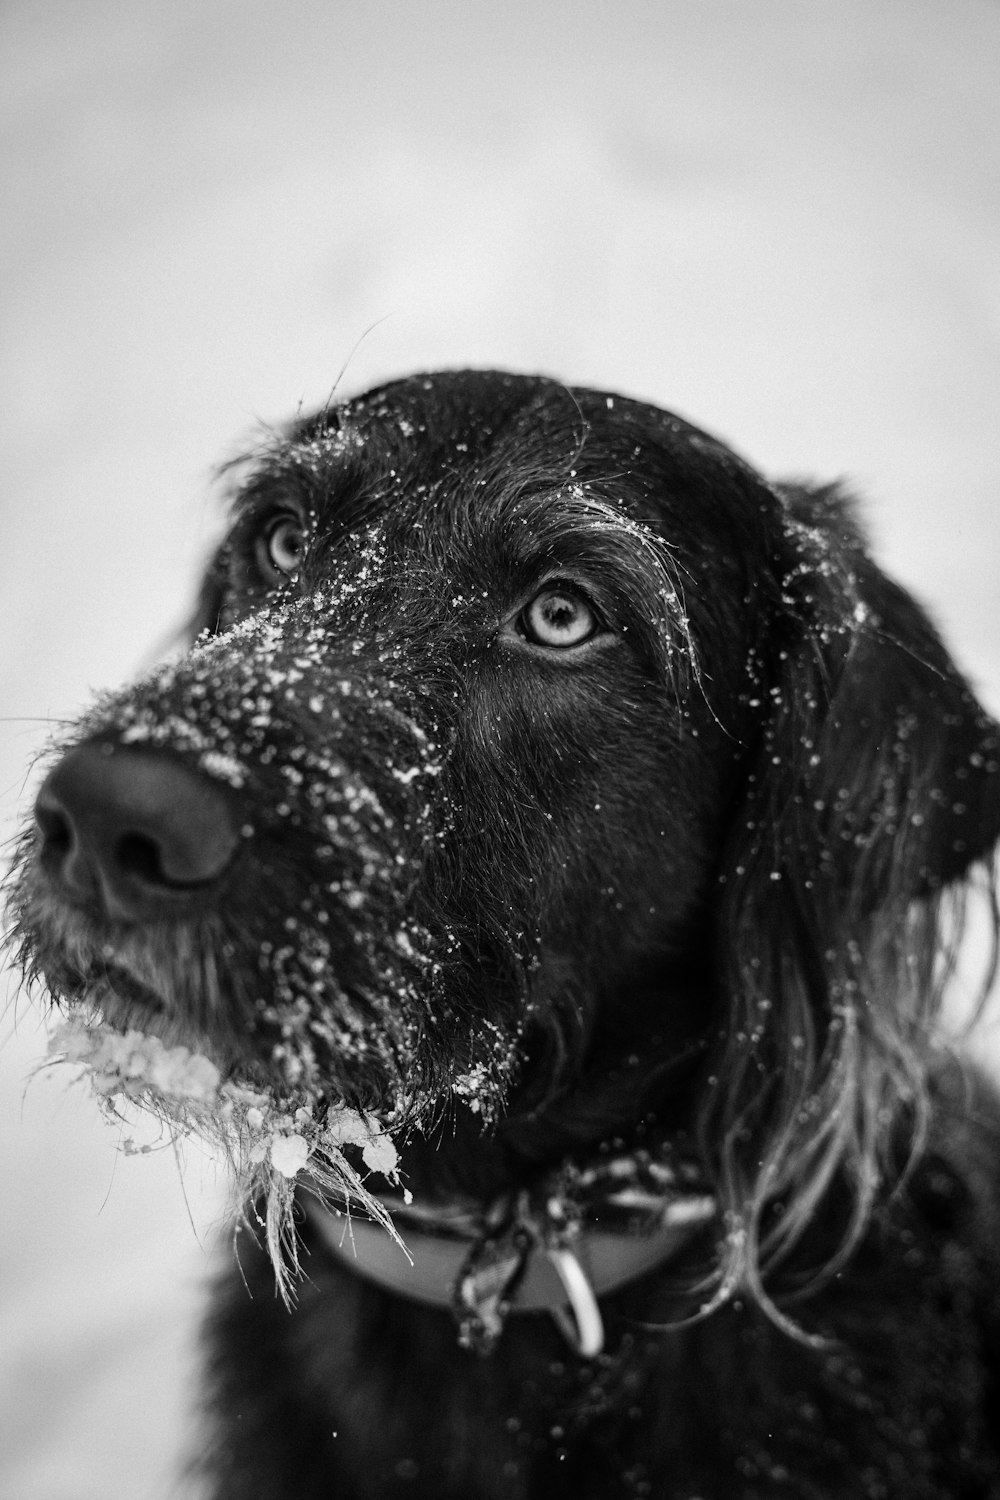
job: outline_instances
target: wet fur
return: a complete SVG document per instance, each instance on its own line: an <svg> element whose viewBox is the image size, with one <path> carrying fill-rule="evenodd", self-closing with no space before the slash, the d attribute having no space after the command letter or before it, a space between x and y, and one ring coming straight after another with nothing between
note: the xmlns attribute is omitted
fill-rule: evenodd
<svg viewBox="0 0 1000 1500"><path fill-rule="evenodd" d="M546 1315L512 1315L497 1349L484 1360L458 1348L452 1318L380 1291L330 1256L303 1225L305 1279L292 1313L274 1295L273 1267L248 1235L218 1290L208 1328L206 1471L216 1500L665 1496L675 1499L1000 1496L998 1114L990 1088L945 1060L934 1030L968 885L1000 832L999 737L920 608L872 563L851 501L834 489L770 485L713 438L651 407L542 380L466 372L405 380L316 415L231 470L234 521L202 588L198 627L209 633L185 660L97 706L73 740L139 735L223 779L252 828L207 907L110 933L125 971L104 1001L119 1025L140 1018L256 1077L351 1101L396 1120L407 1182L421 1200L490 1199L615 1140L627 1150L670 1138L699 1159L719 1195L719 1220L675 1262L606 1300L607 1353L580 1362ZM68 914L32 861L28 836L15 903L25 962L58 997L79 995L110 931L91 915ZM604 631L572 656L527 643L516 621L549 579L567 580L594 599ZM284 513L302 517L307 551L292 581L262 572L259 537Z"/></svg>

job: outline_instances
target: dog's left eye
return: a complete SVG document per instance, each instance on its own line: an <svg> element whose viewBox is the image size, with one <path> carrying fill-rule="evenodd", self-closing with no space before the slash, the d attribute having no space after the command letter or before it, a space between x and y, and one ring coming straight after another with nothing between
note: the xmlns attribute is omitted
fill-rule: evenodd
<svg viewBox="0 0 1000 1500"><path fill-rule="evenodd" d="M592 605L579 590L567 584L553 584L545 587L534 597L521 614L518 622L524 636L534 644L557 649L568 649L582 644L597 634L601 628L601 621Z"/></svg>
<svg viewBox="0 0 1000 1500"><path fill-rule="evenodd" d="M258 560L264 573L276 580L282 577L290 577L297 573L301 563L304 546L304 528L297 517L286 515L274 520L259 539L257 548Z"/></svg>

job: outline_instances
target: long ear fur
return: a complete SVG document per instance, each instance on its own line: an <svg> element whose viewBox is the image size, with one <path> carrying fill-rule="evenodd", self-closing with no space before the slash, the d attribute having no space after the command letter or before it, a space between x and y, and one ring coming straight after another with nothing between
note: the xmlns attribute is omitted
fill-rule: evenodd
<svg viewBox="0 0 1000 1500"><path fill-rule="evenodd" d="M725 1013L701 1130L705 1150L715 1155L731 1230L722 1274L725 1287L741 1285L768 1303L760 1277L797 1243L835 1179L846 1181L852 1206L847 1229L816 1271L830 1271L857 1240L870 1217L905 1115L912 1154L919 1150L928 1117L930 1054L950 943L957 943L964 878L1000 835L1000 729L980 707L921 608L871 564L843 498L833 491L784 491L791 558L780 581L782 619L771 624L780 646L753 690L772 705L725 852L717 939ZM949 913L952 938L944 938L945 902L960 909Z"/></svg>

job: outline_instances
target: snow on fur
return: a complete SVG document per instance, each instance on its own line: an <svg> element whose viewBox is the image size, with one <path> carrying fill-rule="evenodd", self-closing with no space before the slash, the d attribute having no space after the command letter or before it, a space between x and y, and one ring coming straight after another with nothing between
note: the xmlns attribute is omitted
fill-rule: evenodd
<svg viewBox="0 0 1000 1500"><path fill-rule="evenodd" d="M373 1117L347 1107L330 1107L317 1114L310 1103L276 1098L273 1094L224 1080L210 1058L181 1045L168 1048L161 1039L137 1030L116 1031L83 1006L73 1006L52 1033L48 1051L50 1061L80 1065L109 1118L120 1124L131 1102L161 1121L175 1138L196 1137L222 1153L233 1174L238 1212L245 1217L251 1204L264 1203L264 1216L260 1220L282 1294L289 1301L293 1279L300 1269L292 1214L296 1179L337 1212L357 1210L379 1222L401 1244L385 1207L370 1191L344 1154L344 1147L359 1147L364 1166L398 1186L398 1155L391 1137ZM125 1139L124 1150L137 1149L132 1139Z"/></svg>

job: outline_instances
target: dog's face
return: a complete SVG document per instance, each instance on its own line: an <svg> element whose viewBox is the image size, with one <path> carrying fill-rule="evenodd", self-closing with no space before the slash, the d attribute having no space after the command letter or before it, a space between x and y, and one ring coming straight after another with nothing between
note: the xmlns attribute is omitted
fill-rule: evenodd
<svg viewBox="0 0 1000 1500"><path fill-rule="evenodd" d="M28 959L57 998L89 996L111 1022L195 1042L227 1068L282 1090L430 1117L455 1094L492 1119L501 1105L529 1107L591 1066L594 1048L649 1046L662 1061L735 1034L720 913L751 923L800 877L791 905L878 910L886 840L909 851L901 898L951 878L985 845L997 814L981 817L991 733L921 616L918 652L955 722L947 741L911 727L919 690L890 655L871 650L887 611L902 632L901 595L880 597L854 528L837 501L779 494L725 448L679 419L634 402L517 376L457 374L405 380L307 420L242 468L230 528L205 581L200 639L185 658L97 706L63 749L85 754L51 779L25 850L16 901ZM102 767L128 767L134 824L109 839L88 833ZM744 1035L748 1056L772 1022L778 995L759 980L760 954L748 969L755 1008ZM142 818L156 800L171 803L168 832ZM918 823L911 818L918 782L934 795ZM775 968L794 963L806 913ZM73 812L74 781L87 781L85 813ZM866 756L865 786L844 790Z"/></svg>
<svg viewBox="0 0 1000 1500"><path fill-rule="evenodd" d="M520 380L409 382L308 423L255 462L236 496L232 527L211 567L212 635L179 664L97 707L76 738L172 752L217 785L238 832L231 856L211 880L145 882L138 867L68 882L58 827L28 881L40 963L55 994L91 993L111 1019L196 1037L224 1060L275 1070L283 1084L333 1090L370 1105L419 1087L433 1097L454 1086L489 1095L503 1086L533 1013L579 1051L602 1005L623 1006L666 965L686 958L701 923L746 724L738 692L750 697L753 611L748 602L771 560L744 535L767 536L754 511L778 504L729 454L677 421L650 428L642 408L592 400ZM705 590L692 567L713 559L713 587Z"/></svg>

